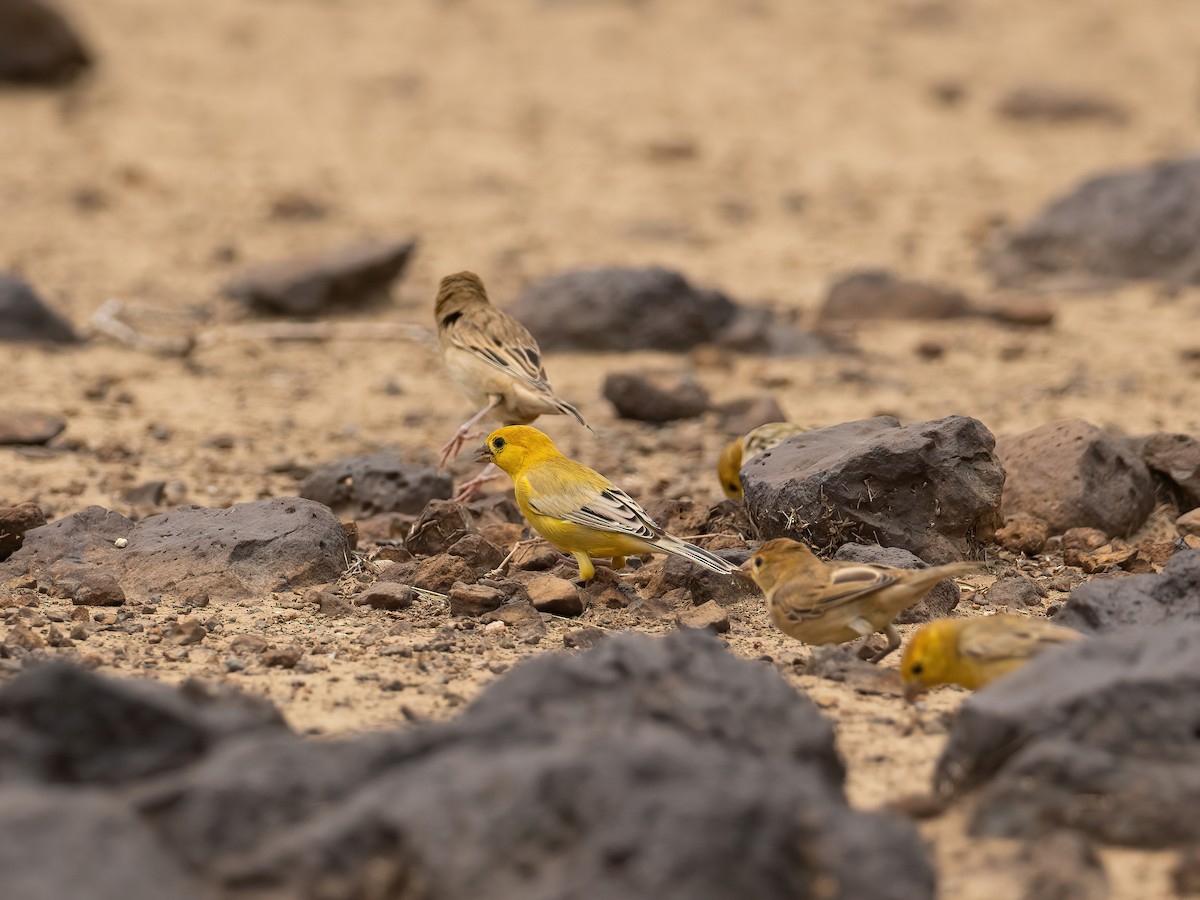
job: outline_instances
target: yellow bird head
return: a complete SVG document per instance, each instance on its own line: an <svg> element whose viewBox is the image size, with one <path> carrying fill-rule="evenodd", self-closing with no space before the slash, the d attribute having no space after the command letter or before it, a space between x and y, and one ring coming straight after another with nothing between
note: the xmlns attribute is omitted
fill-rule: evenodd
<svg viewBox="0 0 1200 900"><path fill-rule="evenodd" d="M958 632L965 620L940 619L926 624L913 635L904 652L901 663L901 676L905 684L905 696L910 702L930 687L950 683L952 679L952 668L957 655Z"/></svg>
<svg viewBox="0 0 1200 900"><path fill-rule="evenodd" d="M511 476L520 470L529 459L542 459L548 456L561 455L549 437L534 427L522 425L514 425L500 428L490 434L475 455L475 461L490 461Z"/></svg>
<svg viewBox="0 0 1200 900"><path fill-rule="evenodd" d="M801 574L811 571L814 566L820 567L820 561L807 546L802 543L786 538L778 538L767 542L748 560L741 566L741 570L749 575L767 596L781 583Z"/></svg>
<svg viewBox="0 0 1200 900"><path fill-rule="evenodd" d="M718 460L717 469L723 492L727 498L736 499L742 499L744 494L739 472L741 467L743 454L742 439L738 438L726 445L723 449Z"/></svg>

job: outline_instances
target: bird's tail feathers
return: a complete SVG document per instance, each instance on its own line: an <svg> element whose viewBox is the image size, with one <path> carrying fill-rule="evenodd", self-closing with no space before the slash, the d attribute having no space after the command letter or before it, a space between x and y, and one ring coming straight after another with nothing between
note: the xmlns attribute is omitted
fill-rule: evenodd
<svg viewBox="0 0 1200 900"><path fill-rule="evenodd" d="M713 554L701 548L670 535L665 535L654 543L656 547L664 552L679 556L718 574L732 575L739 571L739 566Z"/></svg>
<svg viewBox="0 0 1200 900"><path fill-rule="evenodd" d="M556 407L562 414L571 416L576 419L578 423L594 433L594 429L587 423L581 413L571 404L557 397L554 398Z"/></svg>

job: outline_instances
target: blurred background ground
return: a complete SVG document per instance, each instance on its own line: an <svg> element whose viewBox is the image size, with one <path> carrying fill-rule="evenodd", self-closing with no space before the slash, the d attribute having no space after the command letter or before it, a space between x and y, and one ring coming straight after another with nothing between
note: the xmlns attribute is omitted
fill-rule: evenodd
<svg viewBox="0 0 1200 900"><path fill-rule="evenodd" d="M746 302L791 312L808 325L829 281L849 268L876 266L957 286L981 302L1001 299L979 259L995 230L1021 222L1087 175L1193 151L1200 142L1200 32L1189 0L1137 4L1116 0L796 3L762 0L335 2L331 0L215 0L204 5L116 0L62 4L94 48L99 65L83 82L59 91L0 91L0 269L21 273L80 327L106 298L189 314L213 328L245 316L218 292L239 266L368 237L415 237L420 245L389 305L349 316L360 321L429 323L439 277L465 267L479 272L501 306L534 279L574 266L662 264ZM159 358L98 339L79 349L2 348L5 404L55 411L93 452L34 456L0 450L0 501L36 500L54 518L94 503L112 507L125 487L163 477L183 480L190 501L214 506L295 492L287 467L390 446L428 458L472 410L440 377L434 345L414 340L280 344L230 339L201 348L186 360ZM1111 289L1079 286L1038 295L1056 314L1052 328L1024 329L975 319L930 323L880 322L858 330L859 354L774 359L734 354L696 359L698 376L717 401L771 391L791 418L822 425L888 412L907 422L959 413L977 417L998 435L1070 415L1127 431L1199 431L1200 289L1137 284ZM328 671L227 676L215 655L172 664L127 638L129 649L100 648L111 671L223 677L272 697L296 727L336 734L396 723L401 704L443 717L531 647L490 648L448 688L445 670L416 671L411 659L331 659ZM605 372L667 355L548 355L552 382L598 426L598 439L561 420L539 422L572 454L607 473L636 497L684 496L712 504L721 497L711 466L724 439L706 419L658 429L619 422L600 393ZM864 697L841 685L794 676L837 719L854 801L870 807L927 782L942 736L905 725L913 715L895 697ZM1005 867L977 859L1004 849L966 850L961 821L949 816L933 824L945 897L1008 897ZM1020 85L1087 89L1125 111L1125 116L1034 122L1001 115L997 105ZM1166 896L1165 863L1154 854L1106 853L1115 897ZM768 653L783 665L796 653L755 607L735 614L730 645L747 657ZM294 610L250 609L255 626L317 645L350 638ZM410 689L385 693L362 672L401 673ZM431 608L415 629L443 627L445 614ZM929 340L945 348L936 360L915 352ZM934 712L955 707L959 693L932 700ZM537 650L560 645L555 629Z"/></svg>

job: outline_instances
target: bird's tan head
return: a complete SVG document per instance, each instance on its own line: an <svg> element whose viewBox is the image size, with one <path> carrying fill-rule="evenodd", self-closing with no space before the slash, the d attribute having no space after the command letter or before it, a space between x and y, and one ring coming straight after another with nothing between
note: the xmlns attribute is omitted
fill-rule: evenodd
<svg viewBox="0 0 1200 900"><path fill-rule="evenodd" d="M739 472L742 464L742 440L739 438L725 445L720 455L717 465L718 474L723 492L727 498L736 499L742 499L744 494Z"/></svg>
<svg viewBox="0 0 1200 900"><path fill-rule="evenodd" d="M441 278L435 308L435 318L440 328L445 328L468 308L474 305L489 303L485 287L479 276L469 271L462 271Z"/></svg>
<svg viewBox="0 0 1200 900"><path fill-rule="evenodd" d="M903 653L901 664L901 676L905 686L905 697L910 703L929 688L950 682L949 669L956 655L957 638L962 620L940 619L931 622L919 629L910 639Z"/></svg>
<svg viewBox="0 0 1200 900"><path fill-rule="evenodd" d="M475 456L476 461L487 461L492 462L511 476L522 469L529 461L561 455L549 437L534 427L522 425L501 427L490 434Z"/></svg>
<svg viewBox="0 0 1200 900"><path fill-rule="evenodd" d="M765 594L770 594L776 586L793 574L798 574L819 561L809 548L804 544L787 538L776 538L765 543L741 566L741 570L750 576Z"/></svg>

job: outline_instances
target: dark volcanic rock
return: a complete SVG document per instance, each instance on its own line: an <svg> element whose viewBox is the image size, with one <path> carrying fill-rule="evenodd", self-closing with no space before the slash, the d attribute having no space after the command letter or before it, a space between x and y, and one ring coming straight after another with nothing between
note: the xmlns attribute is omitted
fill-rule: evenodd
<svg viewBox="0 0 1200 900"><path fill-rule="evenodd" d="M46 524L44 513L36 504L28 502L11 507L0 507L0 562L4 561L23 545L25 532Z"/></svg>
<svg viewBox="0 0 1200 900"><path fill-rule="evenodd" d="M225 293L259 312L296 316L311 316L375 302L386 297L391 284L403 271L415 247L415 240L390 241L368 240L280 262L253 266L225 287Z"/></svg>
<svg viewBox="0 0 1200 900"><path fill-rule="evenodd" d="M321 466L306 478L300 490L300 496L325 504L341 517L364 518L382 513L397 512L415 515L421 513L430 500L450 498L454 491L451 476L438 474L434 468L407 464L394 454L377 454L344 458Z"/></svg>
<svg viewBox="0 0 1200 900"><path fill-rule="evenodd" d="M215 598L232 599L269 591L301 588L338 579L352 555L348 538L336 516L324 505L300 498L278 498L235 505L227 509L183 507L143 520L131 533L123 553L125 590L132 593L161 593L185 587L190 594L203 590Z"/></svg>
<svg viewBox="0 0 1200 900"><path fill-rule="evenodd" d="M1155 433L1140 442L1141 456L1151 470L1167 479L1178 494L1182 512L1200 506L1200 439L1186 434Z"/></svg>
<svg viewBox="0 0 1200 900"><path fill-rule="evenodd" d="M467 535L472 526L471 519L465 506L448 500L431 500L422 511L418 519L411 528L405 540L405 548L411 553L421 556L437 554L444 552Z"/></svg>
<svg viewBox="0 0 1200 900"><path fill-rule="evenodd" d="M1047 592L1031 579L1020 575L997 578L988 590L986 597L989 604L1014 608L1025 606L1040 606Z"/></svg>
<svg viewBox="0 0 1200 900"><path fill-rule="evenodd" d="M48 307L25 281L12 275L0 273L0 341L37 341L59 343L75 343L78 339L69 322ZM0 25L0 43L8 37ZM0 0L1 11L9 0ZM0 11L0 21L4 17Z"/></svg>
<svg viewBox="0 0 1200 900"><path fill-rule="evenodd" d="M260 742L258 754L235 744L203 766L185 770L154 808L169 840L208 871L222 872L230 883L295 889L335 875L352 881L388 859L387 883L436 885L436 896L447 898L649 897L696 900L811 896L901 898L933 896L933 874L915 830L906 822L849 810L842 794L843 773L829 724L770 668L736 660L710 638L682 632L660 641L638 636L614 636L583 656L549 655L533 658L493 685L457 720L413 734L405 747L355 742L336 749Z"/></svg>
<svg viewBox="0 0 1200 900"><path fill-rule="evenodd" d="M571 271L548 277L527 288L510 312L532 332L544 350L579 349L589 351L648 349L686 351L699 344L715 342L723 330L734 321L739 307L719 291L695 289L679 274L659 267L643 268L613 268Z"/></svg>
<svg viewBox="0 0 1200 900"><path fill-rule="evenodd" d="M918 623L949 616L961 601L961 590L951 578L938 583L917 603L902 612L895 621L901 624ZM835 560L888 566L907 569L921 569L930 567L927 563L912 553L899 547L886 547L849 543L841 546L833 556Z"/></svg>
<svg viewBox="0 0 1200 900"><path fill-rule="evenodd" d="M747 510L762 539L792 537L822 551L851 541L906 548L933 565L970 557L1000 524L999 509L1004 472L993 452L994 438L978 420L959 416L901 427L895 418L884 416L810 431L793 437L747 462L741 470Z"/></svg>
<svg viewBox="0 0 1200 900"><path fill-rule="evenodd" d="M92 64L91 56L76 32L60 12L40 0L0 0L0 81L28 84L59 84L73 79Z"/></svg>
<svg viewBox="0 0 1200 900"><path fill-rule="evenodd" d="M1200 621L1200 550L1185 550L1174 554L1161 574L1143 574L1120 578L1092 579L1076 587L1054 619L1056 623L1086 631L1097 630L1102 631L1134 625L1154 625L1167 622Z"/></svg>
<svg viewBox="0 0 1200 900"><path fill-rule="evenodd" d="M1143 168L1118 171L1093 177L1043 210L1034 220L1012 236L986 260L995 277L1004 284L1028 282L1066 274L1108 279L1155 279L1181 283L1200 282L1200 156L1159 162Z"/></svg>
<svg viewBox="0 0 1200 900"><path fill-rule="evenodd" d="M225 735L265 728L271 730L284 727L282 719L270 704L250 696L193 685L180 692L149 681L107 679L66 664L52 663L27 672L0 688L0 771L10 776L17 773L46 782L113 784L143 777L193 762Z"/></svg>
<svg viewBox="0 0 1200 900"><path fill-rule="evenodd" d="M147 824L128 805L99 791L68 791L7 784L0 790L0 896L23 900L63 900L70 897L92 900L199 900L205 895L188 875L181 861L167 854Z"/></svg>
<svg viewBox="0 0 1200 900"><path fill-rule="evenodd" d="M98 506L90 506L79 512L26 532L24 544L0 570L12 575L31 574L37 577L49 576L54 565L119 567L122 552L114 546L114 542L131 534L136 524L125 517Z"/></svg>
<svg viewBox="0 0 1200 900"><path fill-rule="evenodd" d="M32 445L45 444L64 430L67 422L59 416L30 410L0 410L0 445Z"/></svg>
<svg viewBox="0 0 1200 900"><path fill-rule="evenodd" d="M995 448L1007 474L1003 494L1003 515L1028 514L1044 521L1052 533L1061 533L1076 526L1097 528L1107 535L1129 535L1143 523L1154 507L1154 485L1148 469L1128 442L1110 435L1084 420L1066 419L1045 424L1020 434L999 438Z"/></svg>
<svg viewBox="0 0 1200 900"><path fill-rule="evenodd" d="M852 273L842 277L830 287L818 313L818 321L822 324L869 321L883 319L944 319L969 315L973 312L970 301L960 291L934 284L901 278L886 270L869 270Z"/></svg>
<svg viewBox="0 0 1200 900"><path fill-rule="evenodd" d="M1200 746L1195 733L1200 718L1200 623L1179 622L1152 628L1128 628L1049 650L1021 669L977 692L960 708L937 768L936 781L939 790L956 795L982 787L971 828L974 834L1035 837L1060 826L1078 829L1105 841L1147 848L1175 845L1200 838L1200 818L1193 813L1200 802Z"/></svg>
<svg viewBox="0 0 1200 900"><path fill-rule="evenodd" d="M703 386L688 371L637 370L609 373L605 379L603 394L612 404L621 418L658 423L697 417L708 409L709 397Z"/></svg>

